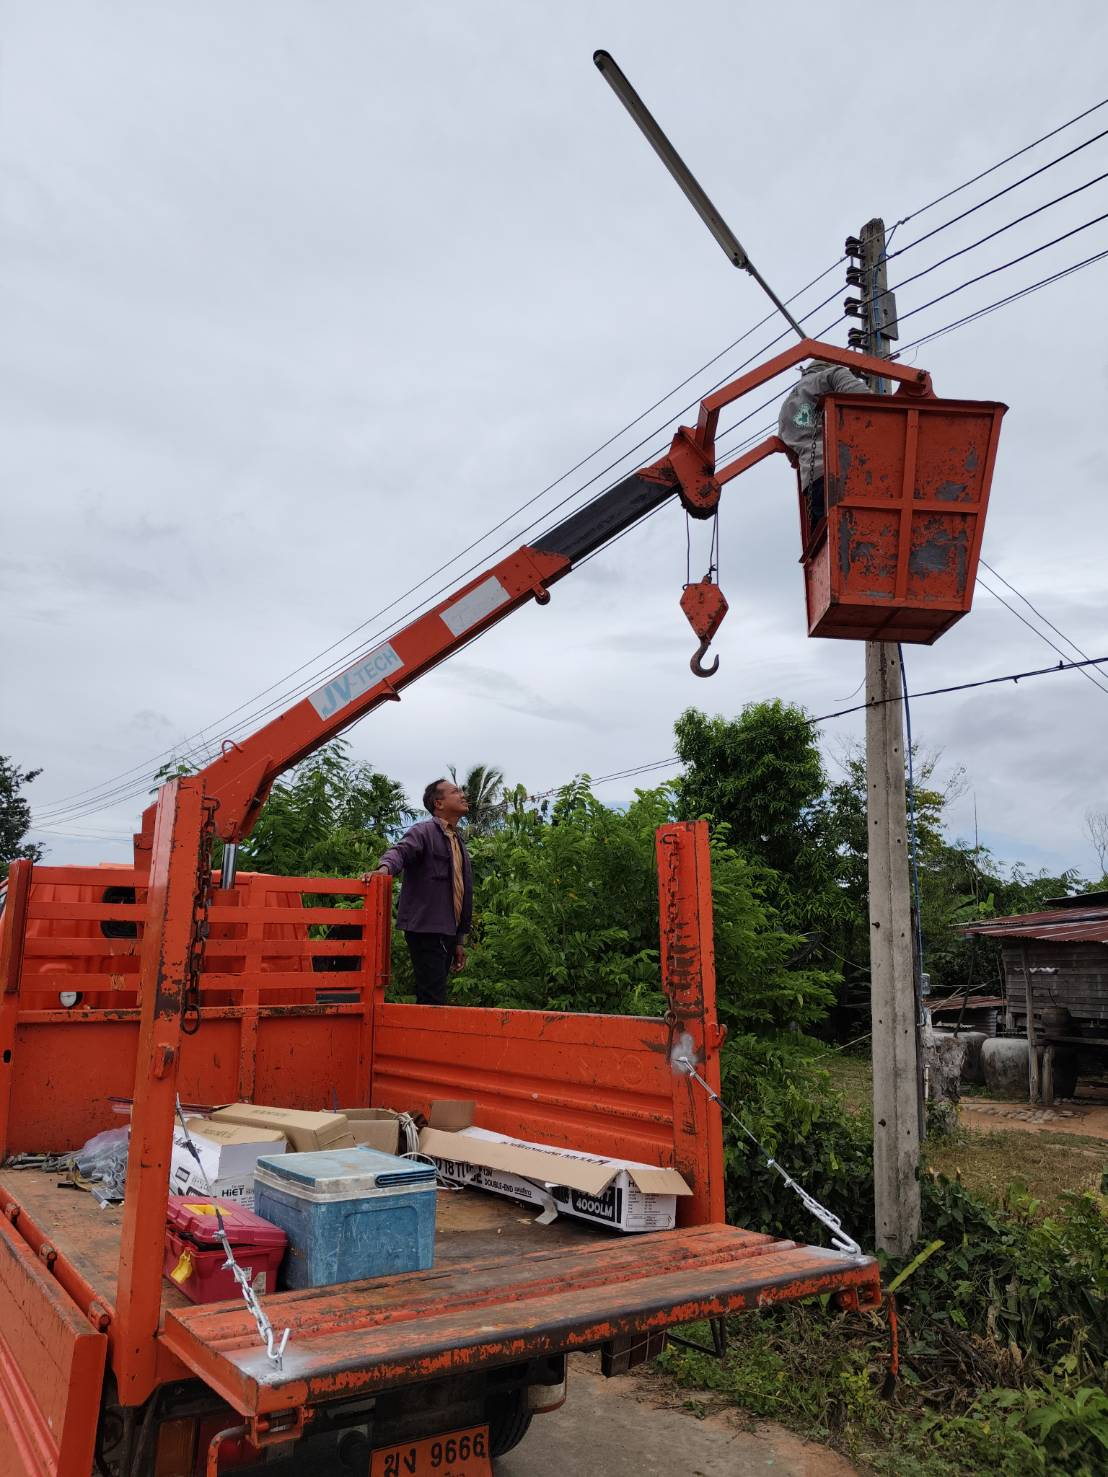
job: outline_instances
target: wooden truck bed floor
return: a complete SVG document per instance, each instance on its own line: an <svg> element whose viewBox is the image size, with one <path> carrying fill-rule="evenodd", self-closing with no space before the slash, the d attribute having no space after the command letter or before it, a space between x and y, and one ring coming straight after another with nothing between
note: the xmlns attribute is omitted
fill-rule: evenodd
<svg viewBox="0 0 1108 1477"><path fill-rule="evenodd" d="M810 1247L722 1224L623 1237L564 1217L542 1227L531 1212L499 1197L467 1191L439 1193L435 1265L428 1271L268 1296L263 1303L277 1333L292 1329L281 1370L267 1359L247 1309L236 1302L192 1306L169 1281L163 1281L164 1344L244 1416L265 1414L555 1352L593 1347L609 1339L646 1338L672 1325L825 1292L856 1291L867 1304L880 1297L878 1270L874 1259ZM114 1306L121 1208L102 1208L87 1192L57 1188L56 1176L26 1170L0 1178L0 1203L14 1199L108 1306Z"/></svg>

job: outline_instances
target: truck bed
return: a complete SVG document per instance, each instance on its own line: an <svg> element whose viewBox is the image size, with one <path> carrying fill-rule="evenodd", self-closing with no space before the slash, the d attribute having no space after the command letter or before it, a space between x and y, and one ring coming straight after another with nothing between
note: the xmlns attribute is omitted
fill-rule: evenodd
<svg viewBox="0 0 1108 1477"><path fill-rule="evenodd" d="M276 1330L292 1329L281 1371L266 1358L249 1313L239 1302L192 1306L169 1281L162 1281L163 1341L171 1351L244 1415L264 1414L553 1352L590 1348L612 1339L647 1336L674 1324L824 1292L855 1290L868 1302L879 1296L876 1262L718 1224L626 1237L565 1218L541 1227L532 1212L497 1196L466 1190L439 1194L435 1265L428 1271L268 1296L263 1302ZM0 1202L15 1200L109 1309L114 1305L122 1209L102 1207L86 1192L58 1188L55 1175L23 1170L0 1178Z"/></svg>

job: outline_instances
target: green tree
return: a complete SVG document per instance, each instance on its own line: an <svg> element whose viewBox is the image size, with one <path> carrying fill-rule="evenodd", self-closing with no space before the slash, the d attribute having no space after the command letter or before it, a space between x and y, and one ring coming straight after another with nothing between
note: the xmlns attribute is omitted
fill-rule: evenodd
<svg viewBox="0 0 1108 1477"><path fill-rule="evenodd" d="M468 770L461 784L469 805L466 821L466 835L471 838L487 835L504 823L509 807L509 802L502 771L493 767L479 764ZM449 771L454 782L458 783L455 767L451 765Z"/></svg>
<svg viewBox="0 0 1108 1477"><path fill-rule="evenodd" d="M476 883L475 922L469 967L455 981L451 997L459 1003L523 1008L658 1014L663 1010L658 947L659 920L655 843L656 828L675 817L671 787L639 792L626 811L603 805L582 778L560 791L547 816L524 807L518 791L502 828L473 842ZM794 966L799 940L783 931L763 891L773 875L729 846L721 827L712 841L717 985L720 1018L734 1030L771 1029L820 1019L832 997L827 973Z"/></svg>
<svg viewBox="0 0 1108 1477"><path fill-rule="evenodd" d="M688 818L704 815L727 828L728 839L739 853L763 867L761 889L787 931L805 936L813 948L837 937L850 922L849 915L855 907L841 880L838 849L826 837L826 778L815 731L803 709L775 701L746 705L738 718L709 717L694 709L687 710L674 726L678 754L687 766L685 775L675 782L679 816Z"/></svg>
<svg viewBox="0 0 1108 1477"><path fill-rule="evenodd" d="M11 861L24 858L37 863L45 853L41 844L26 842L25 837L31 823L31 811L29 803L21 793L23 787L31 783L41 773L42 769L22 770L8 756L0 755L0 877L6 877Z"/></svg>
<svg viewBox="0 0 1108 1477"><path fill-rule="evenodd" d="M413 814L400 785L368 764L350 759L348 744L340 738L316 752L275 784L253 830L240 847L239 862L242 868L283 875L352 876L372 868L389 841Z"/></svg>

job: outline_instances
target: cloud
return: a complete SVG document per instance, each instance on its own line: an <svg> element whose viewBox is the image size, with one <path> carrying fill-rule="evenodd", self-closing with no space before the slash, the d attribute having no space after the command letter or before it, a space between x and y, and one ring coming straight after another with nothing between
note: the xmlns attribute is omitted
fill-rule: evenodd
<svg viewBox="0 0 1108 1477"><path fill-rule="evenodd" d="M204 733L201 751L280 712L280 698L350 657L419 601L559 521L578 501L662 453L690 401L770 346L776 322L739 339L767 308L750 279L730 268L594 72L595 15L519 7L313 7L290 0L228 8L208 1L181 9L24 8L5 36L0 367L0 469L6 492L1 576L9 615L0 676L12 702L3 745L21 762L46 766L34 799L63 829L128 834L149 788L86 818L48 807ZM960 13L960 47L893 14L885 43L898 54L897 117L927 117L927 135L873 126L867 90L839 87L819 118L794 100L857 64L837 14L696 3L681 34L662 0L606 5L606 40L779 293L811 279L878 208L896 221L1098 98L1108 19L1057 20L1022 4L1017 27ZM676 604L687 575L685 519L671 506L558 585L546 610L525 609L351 732L353 747L415 792L446 763L494 762L535 788L672 753L672 720L690 703L725 712L777 695L819 714L839 709L862 673L861 647L806 640L794 481L772 460L727 487L720 514L721 582L732 608L715 642L721 673L708 684L690 674L691 633ZM919 350L941 393L1008 401L984 555L1063 631L1095 655L1108 653L1102 562L1108 500L1099 411L1107 367L1101 266ZM966 764L992 832L1052 866L1091 865L1082 816L1103 789L1103 697L1081 678L1046 678L1017 690L918 700L912 718L919 740ZM905 340L1078 257L1065 244L909 320L918 304L1094 215L1087 193L899 291ZM913 688L937 686L1056 660L1039 638L981 592L974 613L934 647L906 653ZM895 281L1092 175L1091 150L929 242L912 243L987 191L984 185L897 227ZM829 321L846 289L838 265L797 303L798 311L834 294L815 325ZM790 96L772 68L746 68L736 113L736 58L789 55ZM1077 129L997 175L997 188L1083 136ZM92 843L54 836L50 860L89 860ZM691 578L704 573L709 528L691 529ZM858 715L825 723L824 741L862 733ZM392 602L470 543L477 547L414 594ZM727 435L730 443L773 422L772 405Z"/></svg>

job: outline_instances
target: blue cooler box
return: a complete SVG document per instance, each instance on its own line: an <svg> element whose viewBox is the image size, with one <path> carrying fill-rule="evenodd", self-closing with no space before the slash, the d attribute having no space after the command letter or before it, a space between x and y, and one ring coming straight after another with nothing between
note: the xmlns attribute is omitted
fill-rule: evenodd
<svg viewBox="0 0 1108 1477"><path fill-rule="evenodd" d="M258 1159L254 1176L256 1214L285 1230L289 1245L282 1267L282 1281L288 1289L301 1289L426 1269L432 1266L435 1229L436 1173L434 1166L361 1147L292 1153Z"/></svg>

